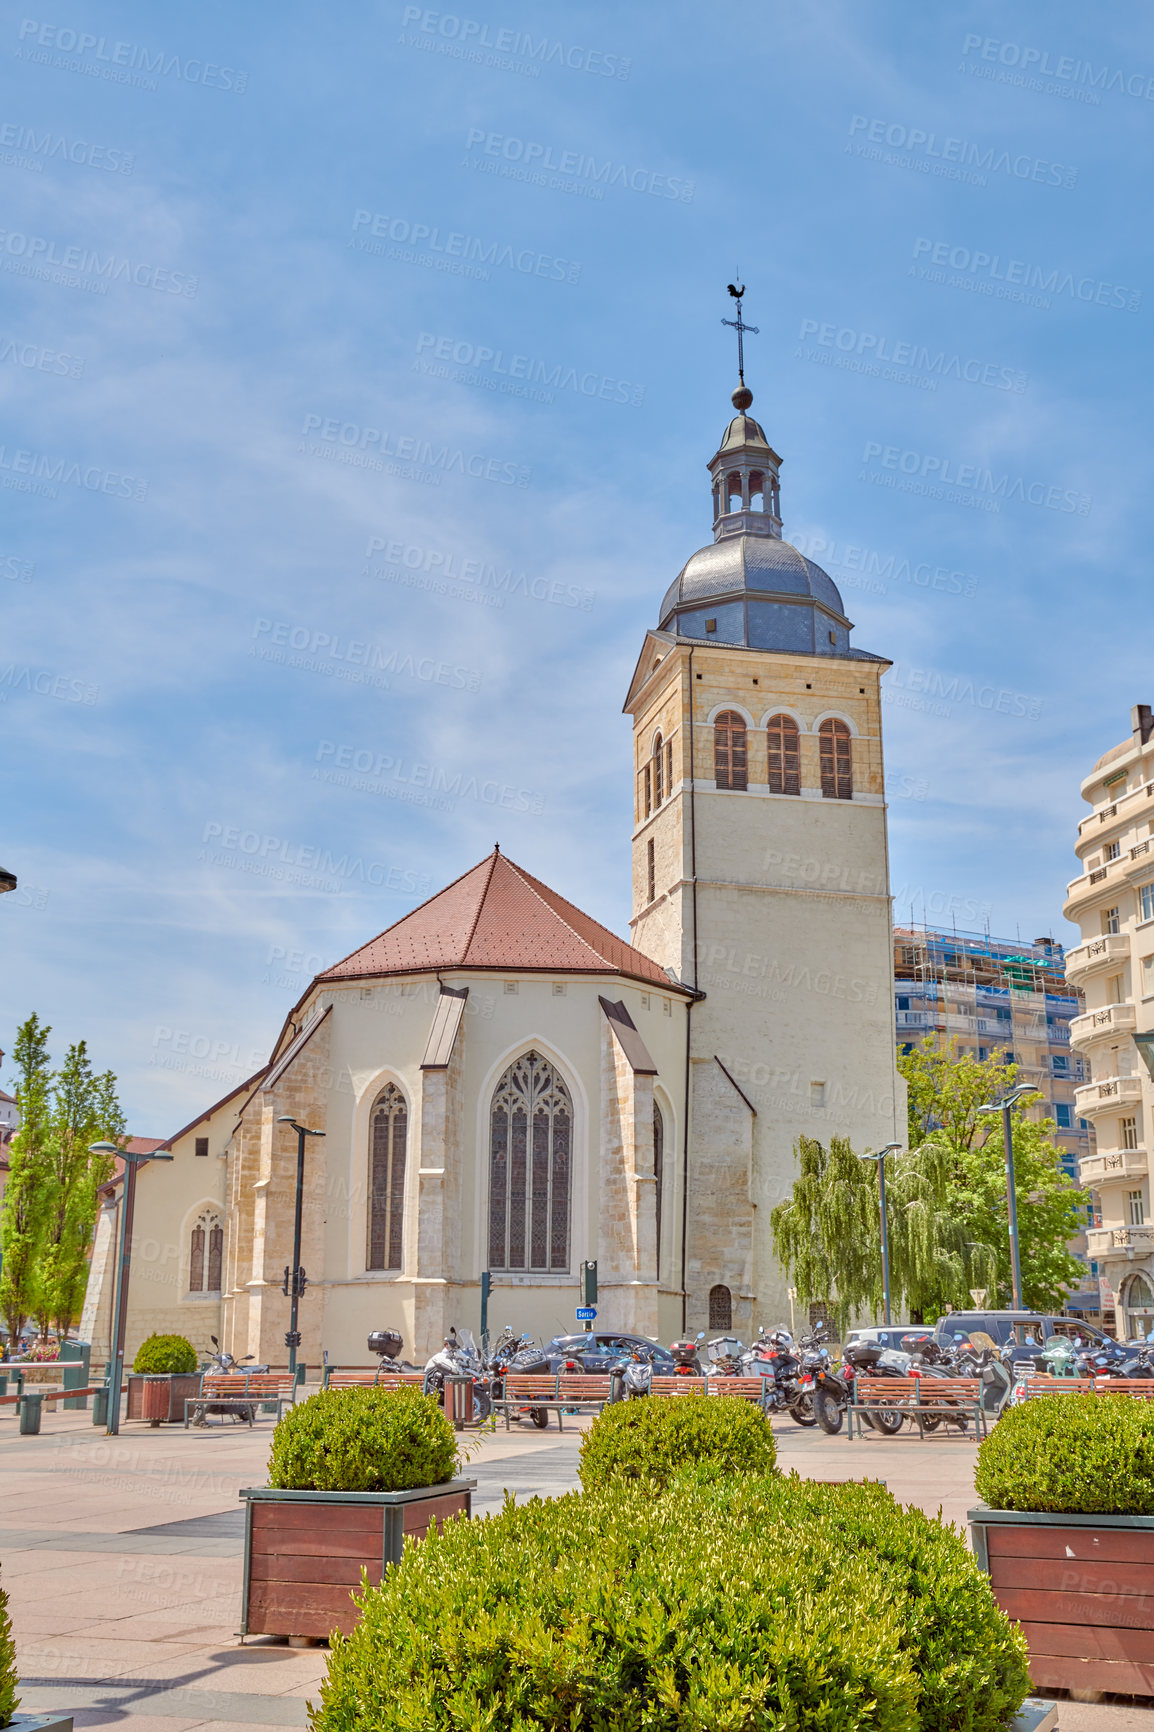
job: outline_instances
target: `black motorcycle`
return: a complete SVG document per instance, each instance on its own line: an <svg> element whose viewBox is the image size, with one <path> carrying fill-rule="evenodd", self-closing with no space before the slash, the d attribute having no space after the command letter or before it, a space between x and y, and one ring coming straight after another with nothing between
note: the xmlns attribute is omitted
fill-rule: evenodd
<svg viewBox="0 0 1154 1732"><path fill-rule="evenodd" d="M396 1331L391 1329L371 1332L368 1337L368 1351L379 1356L378 1376L382 1373L413 1373L420 1369L408 1361L398 1358L403 1346L403 1337Z"/></svg>
<svg viewBox="0 0 1154 1732"><path fill-rule="evenodd" d="M863 1341L848 1345L843 1356L847 1383L852 1378L851 1386L855 1391L857 1376L862 1375L872 1378L892 1377L905 1379L909 1374L910 1356L893 1349L886 1349L879 1342ZM900 1431L905 1415L900 1407L865 1409L863 1416L871 1427L886 1435L895 1435Z"/></svg>
<svg viewBox="0 0 1154 1732"><path fill-rule="evenodd" d="M487 1355L484 1362L490 1382L491 1399L500 1401L504 1395L504 1378L507 1373L528 1376L548 1375L550 1371L548 1360L542 1349L526 1334L516 1334L510 1325L506 1327ZM518 1417L526 1417L540 1430L548 1426L548 1409L530 1406L521 1410ZM579 1373L583 1367L575 1364L572 1368Z"/></svg>
<svg viewBox="0 0 1154 1732"><path fill-rule="evenodd" d="M742 1375L764 1377L765 1385L764 1411L768 1414L775 1412L788 1412L797 1424L807 1428L817 1424L812 1401L812 1385L806 1389L802 1385L803 1362L800 1347L788 1330L780 1329L767 1334L761 1329L757 1340L748 1352L740 1357Z"/></svg>

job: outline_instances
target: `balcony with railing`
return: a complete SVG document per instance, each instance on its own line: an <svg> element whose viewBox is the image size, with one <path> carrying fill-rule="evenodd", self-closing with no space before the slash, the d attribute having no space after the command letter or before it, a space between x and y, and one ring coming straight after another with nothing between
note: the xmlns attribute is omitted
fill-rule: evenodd
<svg viewBox="0 0 1154 1732"><path fill-rule="evenodd" d="M1083 1048L1095 1040L1133 1031L1136 1026L1136 1010L1134 1004L1121 1003L1106 1006L1083 1014L1073 1019L1070 1026L1071 1040L1076 1047Z"/></svg>
<svg viewBox="0 0 1154 1732"><path fill-rule="evenodd" d="M1067 951L1065 959L1066 975L1069 981L1081 980L1092 973L1126 962L1129 958L1129 938L1121 934L1111 934L1088 940Z"/></svg>
<svg viewBox="0 0 1154 1732"><path fill-rule="evenodd" d="M1154 1225L1094 1228L1087 1229L1087 1253L1091 1258L1100 1259L1107 1257L1126 1256L1129 1260L1138 1255L1144 1256L1154 1252Z"/></svg>
<svg viewBox="0 0 1154 1732"><path fill-rule="evenodd" d="M1141 1098L1141 1082L1137 1076L1105 1079L1088 1083L1075 1090L1075 1111L1078 1116L1091 1118L1123 1106L1140 1104Z"/></svg>
<svg viewBox="0 0 1154 1732"><path fill-rule="evenodd" d="M1082 1157L1079 1163L1079 1177L1081 1185L1097 1188L1110 1183L1144 1181L1148 1175L1148 1158L1146 1149L1144 1148L1100 1150L1093 1155Z"/></svg>

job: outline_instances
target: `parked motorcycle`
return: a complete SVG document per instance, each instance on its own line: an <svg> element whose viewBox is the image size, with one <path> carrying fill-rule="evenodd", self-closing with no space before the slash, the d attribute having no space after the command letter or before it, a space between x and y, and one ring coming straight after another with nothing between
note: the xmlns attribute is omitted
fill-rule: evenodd
<svg viewBox="0 0 1154 1732"><path fill-rule="evenodd" d="M844 1356L845 1379L855 1388L857 1376L903 1378L909 1375L910 1356L895 1349L883 1348L879 1342L863 1341L847 1345ZM900 1408L878 1408L864 1411L864 1418L873 1428L886 1435L896 1435L900 1430L905 1416Z"/></svg>
<svg viewBox="0 0 1154 1732"><path fill-rule="evenodd" d="M914 1351L908 1355L909 1365L908 1375L919 1378L926 1383L932 1383L936 1379L950 1379L977 1376L979 1363L973 1352L967 1349L956 1351L938 1344L931 1336L919 1341ZM961 1433L969 1430L969 1415L961 1409L944 1406L940 1412L921 1414L922 1430L935 1431L943 1424L956 1426Z"/></svg>
<svg viewBox="0 0 1154 1732"><path fill-rule="evenodd" d="M812 1380L806 1388L802 1387L802 1359L800 1348L788 1330L778 1329L766 1334L762 1327L754 1345L740 1358L741 1375L763 1377L766 1381L764 1411L768 1414L776 1411L789 1413L796 1423L807 1428L816 1424L812 1400Z"/></svg>
<svg viewBox="0 0 1154 1732"><path fill-rule="evenodd" d="M648 1398L650 1394L653 1374L652 1352L637 1344L610 1367L610 1402Z"/></svg>
<svg viewBox="0 0 1154 1732"><path fill-rule="evenodd" d="M852 1397L848 1383L833 1367L828 1345L826 1325L819 1320L810 1336L798 1342L801 1353L801 1369L798 1381L799 1394L813 1416L811 1423L816 1423L829 1435L840 1433L848 1405Z"/></svg>
<svg viewBox="0 0 1154 1732"><path fill-rule="evenodd" d="M490 1378L470 1330L458 1331L453 1327L438 1351L431 1356L425 1366L423 1388L425 1394L436 1394L439 1405L444 1406L445 1381L448 1376L471 1378L473 1385L473 1423L484 1424L491 1412Z"/></svg>
<svg viewBox="0 0 1154 1732"><path fill-rule="evenodd" d="M507 1372L522 1375L547 1375L550 1369L548 1360L542 1349L526 1334L517 1334L511 1326L506 1326L485 1359L485 1367L490 1379L490 1400L502 1399L504 1392L504 1378ZM548 1426L548 1409L528 1406L519 1410L518 1418L528 1418L537 1428L544 1429ZM582 1366L574 1360L564 1368L580 1373Z"/></svg>
<svg viewBox="0 0 1154 1732"><path fill-rule="evenodd" d="M418 1368L406 1359L397 1359L403 1347L403 1337L396 1331L391 1329L371 1332L368 1337L368 1351L379 1355L379 1372L394 1373L414 1373Z"/></svg>
<svg viewBox="0 0 1154 1732"><path fill-rule="evenodd" d="M704 1375L699 1355L701 1343L705 1340L705 1331L700 1331L695 1339L674 1340L670 1345L670 1350L675 1366L674 1376L697 1377Z"/></svg>
<svg viewBox="0 0 1154 1732"><path fill-rule="evenodd" d="M745 1349L740 1339L732 1335L723 1335L706 1342L707 1363L703 1373L708 1377L724 1378L741 1375L741 1362Z"/></svg>
<svg viewBox="0 0 1154 1732"><path fill-rule="evenodd" d="M251 1424L259 1403L235 1404L205 1400L197 1402L189 1417L190 1424L195 1427L206 1427L210 1416L233 1417L238 1423ZM217 1351L209 1356L201 1371L208 1374L233 1374L245 1371L268 1373L270 1365L252 1363L253 1355L246 1355L240 1360L226 1350L221 1350L218 1338L214 1335L209 1339Z"/></svg>

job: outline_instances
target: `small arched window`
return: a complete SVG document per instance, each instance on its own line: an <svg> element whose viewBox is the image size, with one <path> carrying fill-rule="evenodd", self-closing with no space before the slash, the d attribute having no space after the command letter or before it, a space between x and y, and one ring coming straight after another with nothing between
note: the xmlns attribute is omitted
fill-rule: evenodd
<svg viewBox="0 0 1154 1732"><path fill-rule="evenodd" d="M653 1135L656 1221L656 1259L658 1278L660 1278L661 1262L663 1188L664 1178L664 1126L660 1108L655 1100L653 1107Z"/></svg>
<svg viewBox="0 0 1154 1732"><path fill-rule="evenodd" d="M573 1112L569 1090L552 1065L533 1050L516 1060L501 1077L493 1096L490 1124L489 1268L493 1270L566 1270L569 1262L569 1213Z"/></svg>
<svg viewBox="0 0 1154 1732"><path fill-rule="evenodd" d="M842 720L828 719L821 724L819 731L820 767L822 793L825 798L853 799L852 751L850 730Z"/></svg>
<svg viewBox="0 0 1154 1732"><path fill-rule="evenodd" d="M714 730L715 779L717 789L747 790L747 730L743 718L736 711L724 711L715 719Z"/></svg>
<svg viewBox="0 0 1154 1732"><path fill-rule="evenodd" d="M662 803L664 796L664 760L662 735L658 733L654 741L652 750L653 772L654 807L659 807Z"/></svg>
<svg viewBox="0 0 1154 1732"><path fill-rule="evenodd" d="M223 1225L219 1216L215 1212L207 1210L197 1218L190 1237L189 1293L220 1294L222 1287L223 1247Z"/></svg>
<svg viewBox="0 0 1154 1732"><path fill-rule="evenodd" d="M709 1327L711 1331L729 1331L732 1327L732 1298L730 1288L720 1284L711 1287L709 1295Z"/></svg>
<svg viewBox="0 0 1154 1732"><path fill-rule="evenodd" d="M768 783L771 794L800 795L800 742L798 725L791 716L779 714L772 717L768 724Z"/></svg>
<svg viewBox="0 0 1154 1732"><path fill-rule="evenodd" d="M765 478L763 473L759 471L752 471L749 478L749 509L759 511L764 509L764 498Z"/></svg>
<svg viewBox="0 0 1154 1732"><path fill-rule="evenodd" d="M742 507L742 478L739 472L731 472L727 477L726 483L728 512L740 511Z"/></svg>
<svg viewBox="0 0 1154 1732"><path fill-rule="evenodd" d="M370 1129L368 1242L366 1266L368 1270L394 1271L402 1269L404 1196L407 1143L407 1105L400 1090L391 1082L380 1096L373 1110Z"/></svg>

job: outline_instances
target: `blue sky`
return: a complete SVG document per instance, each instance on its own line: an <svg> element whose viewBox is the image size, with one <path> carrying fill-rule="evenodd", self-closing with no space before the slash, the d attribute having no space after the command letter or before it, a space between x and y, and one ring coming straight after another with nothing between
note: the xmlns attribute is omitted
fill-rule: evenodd
<svg viewBox="0 0 1154 1732"><path fill-rule="evenodd" d="M1154 117L1154 33L1146 6L849 3L568 7L469 0L458 14L396 4L173 9L57 0L0 22L0 362L3 852L22 887L3 901L2 1046L31 1009L119 1073L134 1131L166 1135L257 1064L306 980L475 862L494 843L620 932L629 918L630 741L620 706L643 633L684 560L711 537L707 463L726 421L735 372L726 283L739 271L747 286L747 379L783 466L784 531L840 582L859 646L889 655L886 750L896 911L1004 934L1072 936L1060 915L1083 774L1129 727L1130 704L1149 700L1148 336L1154 286L1147 212Z"/></svg>

